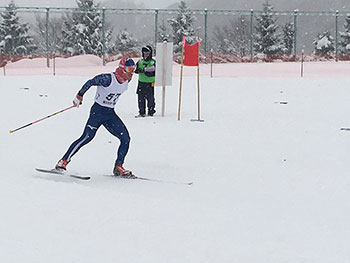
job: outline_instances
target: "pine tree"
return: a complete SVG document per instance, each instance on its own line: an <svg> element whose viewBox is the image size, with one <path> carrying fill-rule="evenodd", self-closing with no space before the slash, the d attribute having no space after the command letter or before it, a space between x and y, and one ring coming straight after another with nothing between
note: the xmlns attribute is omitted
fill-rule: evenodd
<svg viewBox="0 0 350 263"><path fill-rule="evenodd" d="M346 54L350 54L350 15L346 17L344 25L345 29L345 32L341 32L339 33L341 38L340 44L341 48L341 53Z"/></svg>
<svg viewBox="0 0 350 263"><path fill-rule="evenodd" d="M62 31L62 43L60 44L62 52L74 55L85 54L101 55L103 51L102 24L102 19L99 11L98 10L99 4L94 4L94 0L76 0L78 7L78 11L74 11L71 15L67 15L64 19L64 28ZM106 27L106 37L107 49L111 36L111 31Z"/></svg>
<svg viewBox="0 0 350 263"><path fill-rule="evenodd" d="M113 49L114 51L123 53L126 52L130 52L137 51L138 49L138 45L137 40L133 38L133 36L128 33L127 29L123 29L125 30L120 31L116 38Z"/></svg>
<svg viewBox="0 0 350 263"><path fill-rule="evenodd" d="M215 42L217 46L217 51L228 54L238 54L242 56L246 55L249 49L249 26L247 21L242 16L237 19L230 21L230 26L225 26L221 28L216 25L214 34L215 36Z"/></svg>
<svg viewBox="0 0 350 263"><path fill-rule="evenodd" d="M273 7L267 0L263 5L263 13L257 19L257 24L255 27L256 30L254 47L256 52L261 53L268 55L277 54L282 53L283 47L281 39L281 35L277 32L278 28L276 24L277 18L274 18L271 12L273 11Z"/></svg>
<svg viewBox="0 0 350 263"><path fill-rule="evenodd" d="M331 35L329 31L324 31L326 32L320 33L318 34L317 38L315 38L313 43L315 46L315 54L318 55L330 55L334 52L335 48L334 47L335 41L334 39Z"/></svg>
<svg viewBox="0 0 350 263"><path fill-rule="evenodd" d="M215 26L214 34L215 36L215 50L218 52L226 54L236 54L238 53L233 44L234 35L228 26L225 26L221 28L219 26Z"/></svg>
<svg viewBox="0 0 350 263"><path fill-rule="evenodd" d="M58 17L51 17L49 21L49 50L52 51L56 51L59 49L62 38L61 30L62 28L62 19ZM37 35L36 40L38 43L38 48L40 48L40 51L44 52L48 51L46 49L46 19L39 16L36 16L37 27L36 29Z"/></svg>
<svg viewBox="0 0 350 263"><path fill-rule="evenodd" d="M37 48L33 42L33 38L28 34L29 28L29 24L21 24L17 15L16 7L13 1L7 6L5 11L1 13L2 21L0 25L0 51L3 53L13 55L28 55L33 53Z"/></svg>
<svg viewBox="0 0 350 263"><path fill-rule="evenodd" d="M239 55L244 56L248 54L250 47L250 30L248 22L243 16L239 17L236 21L232 23L232 26L235 26L234 31L236 35L236 37L234 40L235 45L236 45L239 50Z"/></svg>
<svg viewBox="0 0 350 263"><path fill-rule="evenodd" d="M177 16L173 18L168 20L173 32L174 51L177 52L181 51L182 47L182 40L183 36L186 36L186 41L190 42L189 43L198 41L194 38L195 32L193 28L193 24L195 20L195 19L192 15L192 13L184 1L181 1L179 5L179 9L178 14Z"/></svg>
<svg viewBox="0 0 350 263"><path fill-rule="evenodd" d="M168 30L164 22L164 21L163 19L162 24L159 25L159 29L157 37L157 40L162 42L163 41L169 41L170 37L169 32L168 34Z"/></svg>
<svg viewBox="0 0 350 263"><path fill-rule="evenodd" d="M293 49L294 45L294 23L290 22L287 22L283 27L283 36L284 52L289 55L292 54Z"/></svg>

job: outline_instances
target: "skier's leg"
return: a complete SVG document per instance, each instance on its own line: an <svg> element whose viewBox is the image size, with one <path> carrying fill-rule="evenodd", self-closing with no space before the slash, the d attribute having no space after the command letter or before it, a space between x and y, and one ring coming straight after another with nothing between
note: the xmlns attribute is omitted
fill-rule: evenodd
<svg viewBox="0 0 350 263"><path fill-rule="evenodd" d="M90 142L94 137L95 136L98 129L101 125L101 120L102 116L94 111L92 109L90 115L90 116L85 126L83 133L80 138L79 138L71 144L67 151L64 155L62 159L68 161L66 162L70 162L71 158L80 150L80 148Z"/></svg>
<svg viewBox="0 0 350 263"><path fill-rule="evenodd" d="M117 153L117 157L116 164L123 164L129 149L130 140L130 136L128 131L125 125L119 117L116 114L103 124L108 131L113 135L117 137L120 141L120 144Z"/></svg>

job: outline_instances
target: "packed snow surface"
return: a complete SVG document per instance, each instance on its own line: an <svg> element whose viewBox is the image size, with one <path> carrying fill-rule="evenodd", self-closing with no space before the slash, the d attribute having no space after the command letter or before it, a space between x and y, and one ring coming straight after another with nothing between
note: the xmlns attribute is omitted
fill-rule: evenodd
<svg viewBox="0 0 350 263"><path fill-rule="evenodd" d="M200 77L201 101L200 123L190 119L198 119L196 77L187 73L196 70L185 68L181 109L181 121L177 121L179 88L178 66L174 66L173 86L166 87L165 117L161 117L162 87L156 87L157 114L152 118L137 118L136 75L130 84L129 90L122 95L116 107L116 112L128 127L132 141L124 166L140 176L165 181L159 182L110 178L119 141L101 127L93 141L80 150L68 166L69 171L93 177L88 181L36 172L34 168L52 168L73 141L81 135L95 95L95 86L87 92L82 105L10 134L8 132L70 106L76 93L88 78L98 73L111 71L115 65L82 67L76 60L76 66L64 69L72 75L62 73L54 76L47 72L23 75L23 67L8 66L7 76L0 76L1 94L0 165L0 254L1 262L52 263L72 262L189 263L273 263L315 262L320 263L348 263L350 259L350 208L349 199L350 176L350 132L341 128L350 128L350 83L348 63L334 63L324 64L313 71L305 64L305 78L300 78L300 65L292 63L215 65L217 71L212 78L206 73ZM278 77L270 68L279 64L282 69ZM40 69L26 65L27 72ZM194 181L193 185L180 184Z"/></svg>

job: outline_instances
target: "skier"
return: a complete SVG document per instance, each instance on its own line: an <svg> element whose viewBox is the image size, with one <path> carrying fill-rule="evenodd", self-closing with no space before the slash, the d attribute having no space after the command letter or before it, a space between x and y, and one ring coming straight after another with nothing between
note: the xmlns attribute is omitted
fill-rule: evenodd
<svg viewBox="0 0 350 263"><path fill-rule="evenodd" d="M124 160L129 148L130 138L129 133L126 127L114 110L114 108L121 94L125 92L128 88L128 84L131 80L136 67L134 61L129 58L121 59L118 67L114 73L100 74L87 81L79 91L73 101L73 105L77 107L81 104L85 93L91 86L97 86L95 101L90 110L90 115L85 126L82 136L71 144L67 151L55 166L55 169L61 171L65 171L67 166L71 159L79 150L83 146L90 142L94 137L101 124L113 135L117 137L120 141L120 145L117 152L117 158L114 165L113 174L117 176L133 177L132 172L123 168Z"/></svg>
<svg viewBox="0 0 350 263"><path fill-rule="evenodd" d="M146 102L147 100L148 115L152 117L155 113L154 85L155 81L155 72L156 60L152 58L153 52L151 46L147 45L147 46L142 47L142 58L138 61L136 65L136 69L135 73L139 74L137 92L138 97L138 101L139 115L135 117L145 117L146 113Z"/></svg>

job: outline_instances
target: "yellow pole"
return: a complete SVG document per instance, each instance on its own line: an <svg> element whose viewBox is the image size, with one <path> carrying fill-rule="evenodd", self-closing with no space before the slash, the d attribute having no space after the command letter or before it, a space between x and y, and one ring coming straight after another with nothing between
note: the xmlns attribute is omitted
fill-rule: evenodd
<svg viewBox="0 0 350 263"><path fill-rule="evenodd" d="M199 62L198 60L197 73L197 89L198 99L197 97L198 103L198 121L200 121L200 93L199 78Z"/></svg>
<svg viewBox="0 0 350 263"><path fill-rule="evenodd" d="M183 62L184 58L183 60L184 54L184 45L182 46L181 63L180 80L179 97L178 114L178 120L180 120L181 103L182 89L182 85L183 69Z"/></svg>
<svg viewBox="0 0 350 263"><path fill-rule="evenodd" d="M165 101L166 83L166 66L167 56L166 58L167 52L167 41L163 41L163 52L162 69L163 69L162 76L162 117L166 116L165 115Z"/></svg>
<svg viewBox="0 0 350 263"><path fill-rule="evenodd" d="M200 77L199 70L199 57L200 53L199 46L201 44L198 44L198 59L197 74L197 89L198 99L197 97L198 103L198 121L200 121L200 92L199 77ZM199 41L198 43L200 43Z"/></svg>

